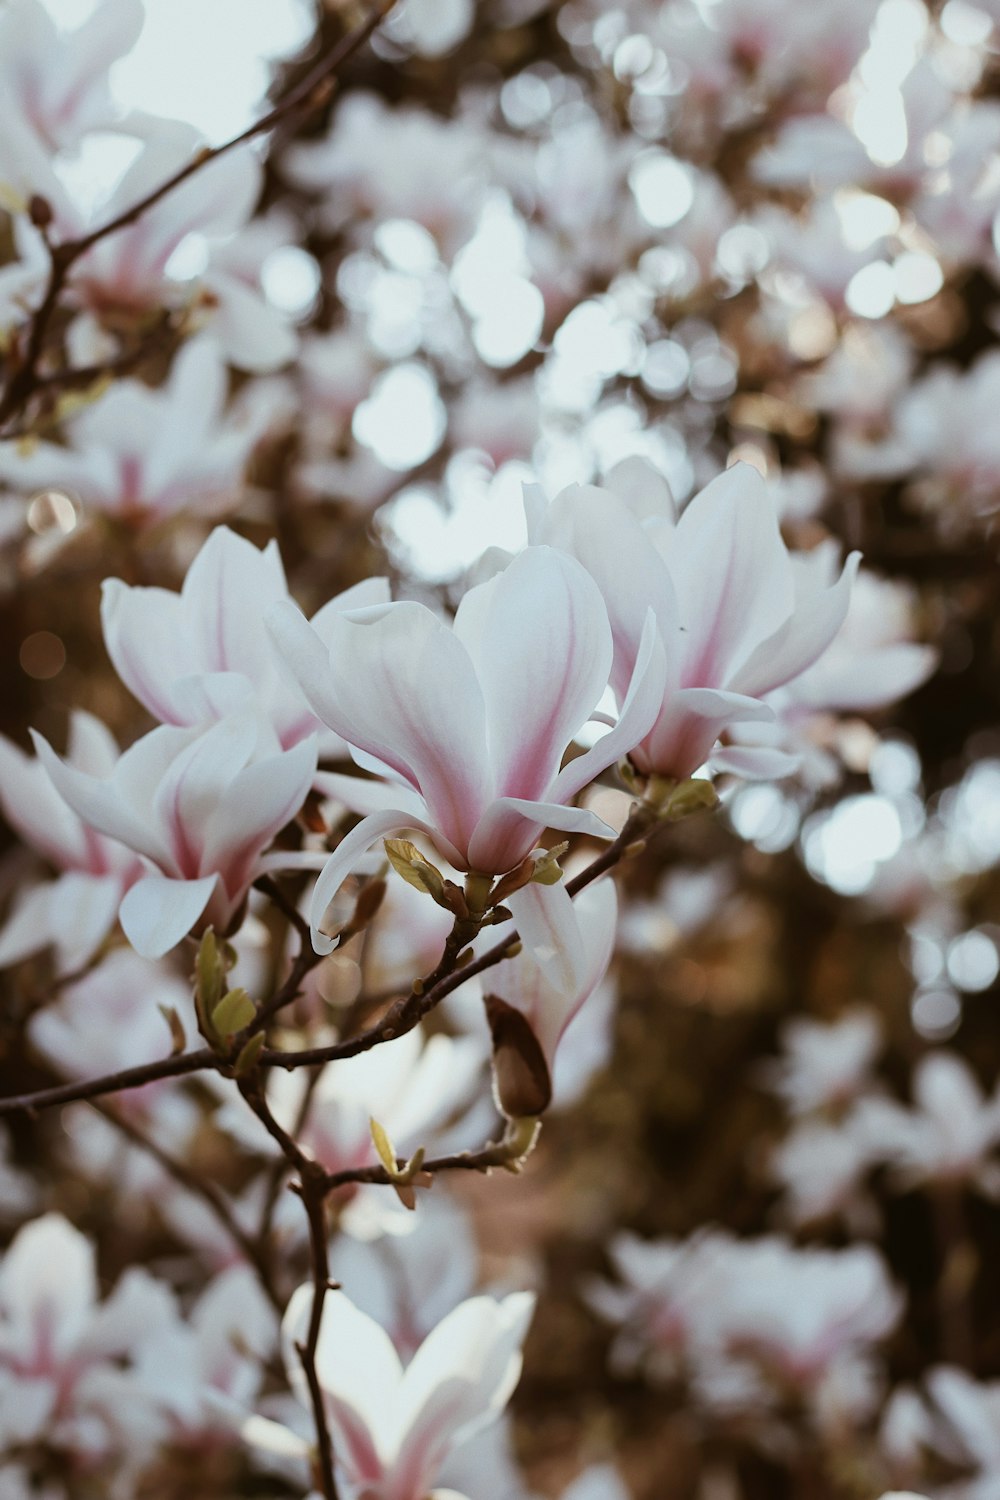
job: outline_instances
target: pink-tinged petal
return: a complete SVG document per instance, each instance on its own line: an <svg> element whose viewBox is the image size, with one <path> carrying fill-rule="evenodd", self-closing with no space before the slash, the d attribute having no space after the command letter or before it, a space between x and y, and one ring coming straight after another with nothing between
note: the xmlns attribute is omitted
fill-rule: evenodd
<svg viewBox="0 0 1000 1500"><path fill-rule="evenodd" d="M839 711L869 711L879 709L913 692L929 678L937 667L939 654L934 648L905 642L855 652L841 662L840 647L830 651L838 660L821 659L815 674L808 671L791 687L796 705Z"/></svg>
<svg viewBox="0 0 1000 1500"><path fill-rule="evenodd" d="M336 945L336 938L328 935L323 929L324 917L337 892L361 856L383 837L407 831L420 831L434 839L437 835L427 823L400 809L386 809L371 814L347 834L325 864L312 894L310 905L310 921L314 950L323 954L331 952Z"/></svg>
<svg viewBox="0 0 1000 1500"><path fill-rule="evenodd" d="M860 561L860 554L856 552L849 556L839 579L832 587L810 591L806 597L799 600L789 618L754 650L734 675L729 685L733 691L759 696L787 683L815 662L832 642L846 619L853 584Z"/></svg>
<svg viewBox="0 0 1000 1500"><path fill-rule="evenodd" d="M219 348L212 339L199 337L183 345L174 360L164 391L167 399L160 403L151 442L144 455L147 492L154 495L168 491L188 457L199 454L201 448L210 453L218 440L217 430L225 406L228 376Z"/></svg>
<svg viewBox="0 0 1000 1500"><path fill-rule="evenodd" d="M120 751L114 737L101 720L88 712L79 709L71 711L68 738L67 760L78 769L90 775L105 776L112 774L120 757Z"/></svg>
<svg viewBox="0 0 1000 1500"><path fill-rule="evenodd" d="M50 889L51 930L55 946L57 971L60 975L73 972L87 965L115 925L123 888L122 880L113 876L95 876L80 872L69 872L59 878Z"/></svg>
<svg viewBox="0 0 1000 1500"><path fill-rule="evenodd" d="M711 752L709 764L713 772L727 772L747 780L775 780L794 775L801 765L802 757L779 749L763 746L724 745Z"/></svg>
<svg viewBox="0 0 1000 1500"><path fill-rule="evenodd" d="M19 1229L0 1265L0 1303L28 1347L16 1351L30 1359L35 1352L31 1345L41 1336L49 1340L52 1361L62 1361L71 1355L87 1326L97 1302L98 1290L94 1248L91 1243L60 1214L48 1213Z"/></svg>
<svg viewBox="0 0 1000 1500"><path fill-rule="evenodd" d="M794 610L794 587L791 565L780 533L776 508L760 474L751 466L740 462L715 479L688 504L666 547L666 556L677 591L685 640L682 687L728 687L732 670L746 658L747 647L772 636Z"/></svg>
<svg viewBox="0 0 1000 1500"><path fill-rule="evenodd" d="M157 862L166 858L166 851L152 827L148 812L143 818L136 809L143 804L128 797L128 790L145 768L140 763L144 758L135 754L137 746L124 754L113 778L97 779L86 775L63 762L42 737L32 730L32 738L39 758L56 790L68 805L88 826ZM158 779L141 775L142 789L150 800ZM153 734L172 734L178 731L153 731Z"/></svg>
<svg viewBox="0 0 1000 1500"><path fill-rule="evenodd" d="M361 816L392 809L402 814L410 810L421 821L426 820L426 806L418 794L403 786L332 772L318 772L313 780L313 787L322 796L335 799L345 807Z"/></svg>
<svg viewBox="0 0 1000 1500"><path fill-rule="evenodd" d="M195 880L177 880L158 875L150 875L136 883L125 896L119 912L122 927L132 947L144 958L158 959L179 943L191 930L204 912L217 888L219 878L214 875Z"/></svg>
<svg viewBox="0 0 1000 1500"><path fill-rule="evenodd" d="M193 734L186 745L175 756L155 787L152 802L154 816L169 846L171 864L163 863L163 868L186 879L194 879L206 873L205 859L213 815L223 794L250 759L257 743L260 726L251 715L235 715L218 722L199 734Z"/></svg>
<svg viewBox="0 0 1000 1500"><path fill-rule="evenodd" d="M377 576L363 580L337 595L314 614L309 622L312 628L329 649L329 628L335 617L346 612L390 603L391 599L390 583L387 577Z"/></svg>
<svg viewBox="0 0 1000 1500"><path fill-rule="evenodd" d="M604 598L612 630L614 645L613 685L620 701L625 697L639 652L648 612L652 608L667 649L671 681L676 676L679 641L678 606L674 585L666 566L628 506L616 496L595 486L571 486L561 492L550 505L544 539L575 556L594 578Z"/></svg>
<svg viewBox="0 0 1000 1500"><path fill-rule="evenodd" d="M287 598L287 585L278 547L273 541L262 550L224 526L216 526L188 569L181 593L186 621L199 649L199 670L219 672L241 672L252 680L259 673L258 659L265 648L262 627L262 614L269 604Z"/></svg>
<svg viewBox="0 0 1000 1500"><path fill-rule="evenodd" d="M292 749L257 761L238 771L218 799L209 816L205 831L202 869L206 872L218 871L231 898L235 900L254 877L256 859L275 836L300 810L311 787L316 768L316 739L312 737Z"/></svg>
<svg viewBox="0 0 1000 1500"><path fill-rule="evenodd" d="M133 694L156 718L165 723L181 723L173 701L172 682L178 668L193 667L193 650L181 616L179 596L167 590L158 588L132 588L117 579L107 579L102 586L101 615L106 648L118 675Z"/></svg>
<svg viewBox="0 0 1000 1500"><path fill-rule="evenodd" d="M265 375L279 369L293 358L298 348L298 336L289 319L267 300L261 291L234 275L225 273L210 265L201 283L214 301L210 326L212 335L219 343L230 363L242 370Z"/></svg>
<svg viewBox="0 0 1000 1500"><path fill-rule="evenodd" d="M180 724L194 726L253 709L255 702L254 683L246 676L237 672L219 672L215 673L203 673L175 679L171 686L171 694L176 720Z"/></svg>
<svg viewBox="0 0 1000 1500"><path fill-rule="evenodd" d="M560 881L551 887L533 883L512 894L507 902L529 960L558 995L564 997L572 996L578 985L582 960L580 949L580 930L572 900ZM499 965L495 990L511 1003L515 1003L499 986L500 972L507 965Z"/></svg>
<svg viewBox="0 0 1000 1500"><path fill-rule="evenodd" d="M484 695L490 758L494 768L496 793L533 799L543 796L557 770L566 746L588 718L608 684L612 659L611 631L601 593L579 562L548 547L531 547L519 554L502 573L466 593L455 618L454 632L471 656Z"/></svg>
<svg viewBox="0 0 1000 1500"><path fill-rule="evenodd" d="M432 819L451 843L464 849L492 787L488 760L483 697L469 655L450 629L422 604L403 602L338 615L330 624L328 654L291 605L276 605L269 614L269 624L283 654L315 712L349 744L381 759L423 796Z"/></svg>
<svg viewBox="0 0 1000 1500"><path fill-rule="evenodd" d="M523 859L537 843L540 835L545 829L576 833L602 839L615 837L615 832L595 814L583 809L550 802L511 798L501 798L491 804L481 819L469 847L469 868L485 873L502 874L510 870Z"/></svg>
<svg viewBox="0 0 1000 1500"><path fill-rule="evenodd" d="M0 969L16 964L53 943L56 929L53 913L53 898L58 882L45 882L24 892L14 905L0 931Z"/></svg>
<svg viewBox="0 0 1000 1500"><path fill-rule="evenodd" d="M771 708L757 699L731 692L708 689L686 689L673 694L650 734L633 752L632 759L640 771L683 779L689 776L704 763L717 739L729 725L739 722L772 721L774 716Z"/></svg>
<svg viewBox="0 0 1000 1500"><path fill-rule="evenodd" d="M316 1371L334 1431L334 1447L353 1480L378 1479L395 1454L395 1408L404 1370L388 1333L373 1319L356 1307L343 1292L333 1291L325 1298L315 1361ZM313 1301L313 1287L301 1286L290 1300L282 1325L282 1339L286 1369L298 1397L307 1407L311 1399L296 1346L305 1342Z"/></svg>
<svg viewBox="0 0 1000 1500"><path fill-rule="evenodd" d="M6 820L28 846L35 849L58 868L85 864L87 859L87 839L78 817L52 783L44 768L4 736L0 735L0 801Z"/></svg>
<svg viewBox="0 0 1000 1500"><path fill-rule="evenodd" d="M396 1467L403 1473L420 1473L426 1486L433 1482L436 1467L448 1450L496 1417L509 1399L520 1375L522 1346L536 1301L530 1293L513 1293L499 1302L489 1297L475 1297L459 1305L434 1328L417 1351L404 1375L399 1416L400 1449Z"/></svg>
<svg viewBox="0 0 1000 1500"><path fill-rule="evenodd" d="M608 767L630 753L644 738L657 720L666 691L667 667L665 650L653 611L648 610L634 668L616 725L581 756L574 758L558 775L546 794L553 800L568 800Z"/></svg>

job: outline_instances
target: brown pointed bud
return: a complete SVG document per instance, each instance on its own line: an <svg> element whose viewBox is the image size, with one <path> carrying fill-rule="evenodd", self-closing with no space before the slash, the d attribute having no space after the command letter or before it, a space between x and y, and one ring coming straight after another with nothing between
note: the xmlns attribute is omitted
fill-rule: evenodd
<svg viewBox="0 0 1000 1500"><path fill-rule="evenodd" d="M534 876L536 864L534 856L529 855L514 869L502 877L493 890L492 897L494 904L506 900L509 896L529 883Z"/></svg>
<svg viewBox="0 0 1000 1500"><path fill-rule="evenodd" d="M298 821L308 832L323 835L329 832L328 826L323 816L321 808L322 800L315 791L310 791L303 806L298 815Z"/></svg>
<svg viewBox="0 0 1000 1500"><path fill-rule="evenodd" d="M549 1067L537 1038L524 1015L499 997L488 995L484 1001L493 1044L494 1089L499 1108L509 1118L534 1117L542 1113L551 1102L552 1085Z"/></svg>
<svg viewBox="0 0 1000 1500"><path fill-rule="evenodd" d="M361 931L368 926L377 914L383 901L387 887L385 879L374 879L366 884L359 894L355 905L355 909L347 930L352 935Z"/></svg>
<svg viewBox="0 0 1000 1500"><path fill-rule="evenodd" d="M54 215L52 207L48 200L41 195L36 193L31 196L28 203L28 211L31 222L36 227L43 230L49 227L53 221Z"/></svg>

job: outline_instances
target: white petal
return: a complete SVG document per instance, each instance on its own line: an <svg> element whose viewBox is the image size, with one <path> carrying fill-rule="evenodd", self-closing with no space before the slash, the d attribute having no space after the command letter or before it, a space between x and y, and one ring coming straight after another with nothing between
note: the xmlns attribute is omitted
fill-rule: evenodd
<svg viewBox="0 0 1000 1500"><path fill-rule="evenodd" d="M120 919L125 934L134 949L143 957L153 959L161 957L184 938L202 915L216 889L219 877L212 875L196 880L185 881L152 874L131 887L121 904Z"/></svg>

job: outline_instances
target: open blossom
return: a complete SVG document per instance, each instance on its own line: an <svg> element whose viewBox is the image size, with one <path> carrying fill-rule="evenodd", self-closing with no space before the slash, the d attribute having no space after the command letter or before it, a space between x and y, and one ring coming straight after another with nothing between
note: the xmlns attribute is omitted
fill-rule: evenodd
<svg viewBox="0 0 1000 1500"><path fill-rule="evenodd" d="M56 792L42 765L0 735L0 804L7 820L24 841L62 873L54 880L31 886L17 903L0 933L0 966L7 966L52 946L58 973L67 973L86 965L112 928L124 893L144 874L138 855L90 827ZM90 714L75 710L70 721L68 764L84 774L110 777L119 759L119 751L106 727Z"/></svg>
<svg viewBox="0 0 1000 1500"><path fill-rule="evenodd" d="M12 443L0 445L0 477L27 490L50 487L66 490L85 506L144 526L161 521L183 509L214 512L235 501L256 435L250 427L239 427L224 420L227 378L217 349L210 340L200 339L181 349L163 386L153 389L132 378L117 382L105 396L67 423L67 446L41 442L27 454Z"/></svg>
<svg viewBox="0 0 1000 1500"><path fill-rule="evenodd" d="M137 1363L138 1383L154 1397L168 1424L167 1440L173 1445L198 1450L234 1440L231 1412L250 1411L257 1398L264 1374L264 1364L277 1342L277 1319L250 1266L236 1264L220 1272L184 1316L180 1309L143 1342Z"/></svg>
<svg viewBox="0 0 1000 1500"><path fill-rule="evenodd" d="M860 1137L868 1143L872 1158L893 1165L901 1183L908 1186L919 1183L970 1184L991 1197L1000 1197L1000 1165L993 1154L1000 1143L1000 1087L988 1099L965 1061L954 1053L938 1050L923 1057L915 1070L912 1089L915 1108L909 1109L890 1099L874 1098L860 1102L857 1119Z"/></svg>
<svg viewBox="0 0 1000 1500"><path fill-rule="evenodd" d="M762 698L813 665L831 643L846 617L858 555L853 554L833 587L796 568L780 534L775 506L760 475L749 465L737 464L713 481L691 501L677 521L666 515L640 522L624 502L596 487L569 486L546 509L536 492L527 491L531 535L563 548L581 561L600 586L611 619L615 646L611 683L620 701L635 668L647 608L653 607L668 673L656 722L629 756L639 771L684 779L703 764L721 733L732 724L773 718ZM739 762L744 772L770 774L773 752L749 749Z"/></svg>
<svg viewBox="0 0 1000 1500"><path fill-rule="evenodd" d="M87 825L140 854L148 869L121 902L120 919L129 942L145 957L160 957L196 926L226 932L240 913L251 884L262 872L303 862L295 854L263 853L274 837L300 810L315 774L316 746L312 738L282 752L268 726L249 713L230 715L205 730L159 727L127 749L109 777L90 776L60 759L42 737L35 735L35 745L56 790Z"/></svg>
<svg viewBox="0 0 1000 1500"><path fill-rule="evenodd" d="M282 747L288 748L323 728L283 668L263 624L264 610L289 594L277 542L272 539L262 551L225 527L216 527L191 564L180 593L153 587L133 587L113 578L103 584L101 613L106 647L121 680L161 723L190 727L241 709L254 708L269 721ZM326 641L332 619L342 611L388 601L388 581L375 577L337 596L313 617L311 627ZM343 747L328 735L321 745L325 753L335 753Z"/></svg>
<svg viewBox="0 0 1000 1500"><path fill-rule="evenodd" d="M591 813L565 805L593 778L630 749L648 728L661 697L662 667L649 626L637 649L618 724L592 748L559 770L564 751L598 705L608 679L612 656L611 630L599 592L579 564L547 547L533 547L518 555L503 572L466 593L451 627L420 603L399 602L336 616L324 643L289 604L274 605L268 616L276 641L317 715L347 741L360 765L386 776L389 785L336 776L325 781L346 804L368 814L332 854L317 883L310 914L317 951L330 951L334 941L319 929L327 907L361 853L385 835L411 828L426 833L456 869L501 874L523 861L546 827L608 836L611 830Z"/></svg>
<svg viewBox="0 0 1000 1500"><path fill-rule="evenodd" d="M39 1441L96 1458L107 1452L150 1447L160 1435L161 1422L152 1399L133 1375L142 1342L171 1320L170 1295L139 1268L128 1271L110 1298L101 1304L93 1246L59 1214L47 1214L19 1230L0 1264L0 1447L4 1450Z"/></svg>
<svg viewBox="0 0 1000 1500"><path fill-rule="evenodd" d="M792 1115L802 1115L817 1111L840 1108L873 1086L871 1069L882 1047L881 1027L876 1013L855 1008L830 1024L799 1016L789 1022L780 1033L785 1055L766 1066L765 1075L769 1084Z"/></svg>
<svg viewBox="0 0 1000 1500"><path fill-rule="evenodd" d="M352 1495L364 1500L426 1500L452 1450L499 1417L517 1382L521 1366L521 1348L535 1303L530 1293L514 1293L499 1301L482 1295L463 1302L434 1328L405 1367L386 1332L338 1291L325 1299L315 1363L337 1460ZM313 1288L305 1285L292 1296L283 1324L286 1366L297 1396L308 1407L310 1396L296 1346L304 1340L312 1306ZM261 1419L250 1419L244 1434L264 1447L272 1436L289 1452L292 1435Z"/></svg>
<svg viewBox="0 0 1000 1500"><path fill-rule="evenodd" d="M517 957L501 962L488 977L487 1011L493 1036L495 1089L502 1110L510 1117L539 1115L552 1101L556 1050L562 1036L603 977L613 953L618 906L613 883L606 880L589 886L573 901L561 883L549 886L532 883L509 899L524 947Z"/></svg>
<svg viewBox="0 0 1000 1500"><path fill-rule="evenodd" d="M12 0L0 14L0 198L5 188L25 201L34 193L48 194L56 183L49 164L54 153L76 147L85 133L115 124L118 113L108 89L108 67L134 45L145 19L141 0L105 0L73 31L60 30L42 0Z"/></svg>

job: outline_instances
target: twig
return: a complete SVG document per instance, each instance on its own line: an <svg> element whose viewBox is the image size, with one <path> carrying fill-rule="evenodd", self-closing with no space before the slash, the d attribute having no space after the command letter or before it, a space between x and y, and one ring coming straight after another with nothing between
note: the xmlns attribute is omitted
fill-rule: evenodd
<svg viewBox="0 0 1000 1500"><path fill-rule="evenodd" d="M429 977L417 984L408 995L393 1004L379 1022L355 1036L320 1047L290 1051L264 1048L257 1061L260 1068L280 1067L290 1071L356 1056L411 1030L446 997L465 982L499 963L519 939L514 931L478 958L458 968L458 960L466 949L462 943L447 945L441 961ZM156 1080L212 1070L229 1077L246 1032L230 1054L220 1054L206 1048L95 1078L0 1099L0 1116L22 1110L31 1112L70 1102L126 1091ZM648 829L648 816L635 815L610 847L566 886L571 897L619 863ZM286 994L320 958L309 951L301 953L284 985L251 1024L259 1031L262 1016L265 1021L292 996Z"/></svg>
<svg viewBox="0 0 1000 1500"><path fill-rule="evenodd" d="M332 1440L327 1420L324 1400L315 1363L326 1293L329 1288L329 1272L325 1207L326 1175L322 1167L303 1152L294 1139L278 1122L269 1107L260 1086L259 1077L239 1080L240 1091L249 1106L279 1147L284 1158L299 1173L299 1182L293 1185L301 1197L308 1217L313 1286L313 1299L306 1342L296 1346L309 1387L317 1438L317 1461L324 1500L338 1500Z"/></svg>
<svg viewBox="0 0 1000 1500"><path fill-rule="evenodd" d="M131 224L201 169L257 136L266 133L299 110L306 113L322 106L331 95L333 77L339 67L367 41L392 7L394 0L379 0L367 18L345 36L275 106L249 126L218 146L202 148L191 160L130 207L82 236L52 244L43 227L42 232L49 255L49 270L42 299L31 318L24 352L14 363L0 399L0 429L22 409L39 388L38 366L44 349L46 337L70 273L77 261L98 243Z"/></svg>

